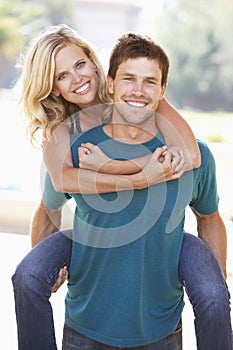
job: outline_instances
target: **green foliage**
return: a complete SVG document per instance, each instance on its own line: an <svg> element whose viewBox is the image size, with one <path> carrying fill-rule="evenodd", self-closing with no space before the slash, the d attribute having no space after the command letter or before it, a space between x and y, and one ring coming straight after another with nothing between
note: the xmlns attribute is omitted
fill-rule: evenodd
<svg viewBox="0 0 233 350"><path fill-rule="evenodd" d="M159 40L167 50L171 59L171 67L168 91L168 97L175 101L180 107L185 106L207 110L213 110L218 109L229 110L233 110L233 101L232 97L233 89L233 77L232 73L233 63L233 47L231 43L233 32L232 28L233 8L233 2L226 0L186 1L182 0L175 7L165 10L163 15L156 25Z"/></svg>
<svg viewBox="0 0 233 350"><path fill-rule="evenodd" d="M11 57L18 53L19 51L25 43L26 39L24 31L24 26L28 23L35 23L36 19L40 17L42 13L42 9L40 5L28 2L21 2L14 0L8 0L0 3L0 15L1 19L0 26L0 53L8 55L6 56ZM31 35L33 35L33 31L31 31ZM11 46L11 50L9 50L9 46ZM33 25L30 26L33 27Z"/></svg>
<svg viewBox="0 0 233 350"><path fill-rule="evenodd" d="M1 20L0 25L0 48L1 52L5 52L10 53L4 49L10 45L14 48L15 52L19 51L18 45L14 46L8 42L12 40L15 42L20 42L24 45L28 41L42 29L47 26L64 22L68 24L72 22L72 15L70 11L69 0L64 3L64 0L51 0L43 2L37 1L27 1L7 0L0 3L0 16Z"/></svg>
<svg viewBox="0 0 233 350"><path fill-rule="evenodd" d="M70 0L60 0L36 1L0 0L0 57L1 73L0 88L3 87L8 86L15 77L14 66L19 54L31 39L47 26L62 23L66 23L72 25L72 15L71 11L72 7L69 3Z"/></svg>
<svg viewBox="0 0 233 350"><path fill-rule="evenodd" d="M185 118L191 127L195 134L197 138L205 141L208 143L232 143L233 116L233 112L220 111L216 111L212 112L197 110L180 110L181 113Z"/></svg>
<svg viewBox="0 0 233 350"><path fill-rule="evenodd" d="M221 135L215 134L217 135L209 135L206 137L206 141L208 142L215 143L223 143L225 141L223 137Z"/></svg>
<svg viewBox="0 0 233 350"><path fill-rule="evenodd" d="M17 17L7 16L3 18L2 19L0 23L0 55L4 55L6 58L10 58L16 54L22 47L22 39L20 33L20 28L21 24Z"/></svg>

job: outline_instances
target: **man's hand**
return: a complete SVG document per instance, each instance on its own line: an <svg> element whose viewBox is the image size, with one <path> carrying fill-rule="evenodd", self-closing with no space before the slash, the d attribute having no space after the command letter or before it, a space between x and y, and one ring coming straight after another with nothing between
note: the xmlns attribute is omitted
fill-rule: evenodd
<svg viewBox="0 0 233 350"><path fill-rule="evenodd" d="M61 268L56 282L55 283L52 288L52 293L55 293L60 287L68 278L68 274L67 267L65 266L62 268Z"/></svg>

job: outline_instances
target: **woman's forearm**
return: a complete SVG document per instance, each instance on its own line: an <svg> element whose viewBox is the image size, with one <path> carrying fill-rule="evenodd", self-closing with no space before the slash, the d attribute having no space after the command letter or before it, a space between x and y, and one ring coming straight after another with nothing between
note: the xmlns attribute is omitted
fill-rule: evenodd
<svg viewBox="0 0 233 350"><path fill-rule="evenodd" d="M129 174L122 175L118 174L107 174L78 168L68 167L64 167L58 183L53 183L56 190L60 192L68 192L88 194L92 194L112 192L122 191L136 189L140 189L166 181L174 180L180 177L184 171L184 162L182 158L174 162L169 151L164 151L164 147L160 148L157 148L150 156L149 160L141 171L135 174L127 175Z"/></svg>
<svg viewBox="0 0 233 350"><path fill-rule="evenodd" d="M64 168L62 171L62 179L61 183L53 183L55 190L59 192L67 192L87 194L92 194L113 192L129 190L142 188L147 186L145 178L141 172L137 174L129 175L119 175L107 174L88 170L76 168Z"/></svg>
<svg viewBox="0 0 233 350"><path fill-rule="evenodd" d="M184 157L186 165L186 170L188 170L199 167L201 162L200 151L198 146L193 132L189 125L176 109L164 98L160 102L157 111L157 116L156 120L158 128L160 129L163 135L165 140L165 144L169 147L174 147L178 150L182 150Z"/></svg>
<svg viewBox="0 0 233 350"><path fill-rule="evenodd" d="M138 173L144 168L149 159L151 155L152 154L148 154L148 155L130 160L110 160L103 165L99 170L102 173L112 174L121 175L130 175Z"/></svg>
<svg viewBox="0 0 233 350"><path fill-rule="evenodd" d="M85 143L78 149L79 159L79 166L83 169L90 170L107 174L113 174L120 175L129 174L127 175L135 174L141 171L145 166L149 160L152 154L145 155L145 156L128 160L115 160L110 158L97 146L91 143Z"/></svg>

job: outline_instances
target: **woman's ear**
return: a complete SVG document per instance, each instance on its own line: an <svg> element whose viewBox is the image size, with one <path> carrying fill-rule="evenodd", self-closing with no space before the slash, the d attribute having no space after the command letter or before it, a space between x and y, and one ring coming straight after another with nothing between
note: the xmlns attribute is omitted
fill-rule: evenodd
<svg viewBox="0 0 233 350"><path fill-rule="evenodd" d="M107 86L110 94L113 94L114 92L114 87L113 80L108 74L107 76Z"/></svg>
<svg viewBox="0 0 233 350"><path fill-rule="evenodd" d="M58 90L54 89L53 88L51 93L53 94L51 95L55 95L53 96L57 97L61 94L60 93Z"/></svg>

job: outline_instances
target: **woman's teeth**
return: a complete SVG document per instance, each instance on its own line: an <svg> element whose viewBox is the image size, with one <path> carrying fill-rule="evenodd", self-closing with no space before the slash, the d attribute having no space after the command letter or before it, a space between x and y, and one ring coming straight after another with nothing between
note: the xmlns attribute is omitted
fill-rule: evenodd
<svg viewBox="0 0 233 350"><path fill-rule="evenodd" d="M85 84L78 89L75 90L75 93L80 93L86 90L87 90L88 86L89 88L89 83L87 83Z"/></svg>

